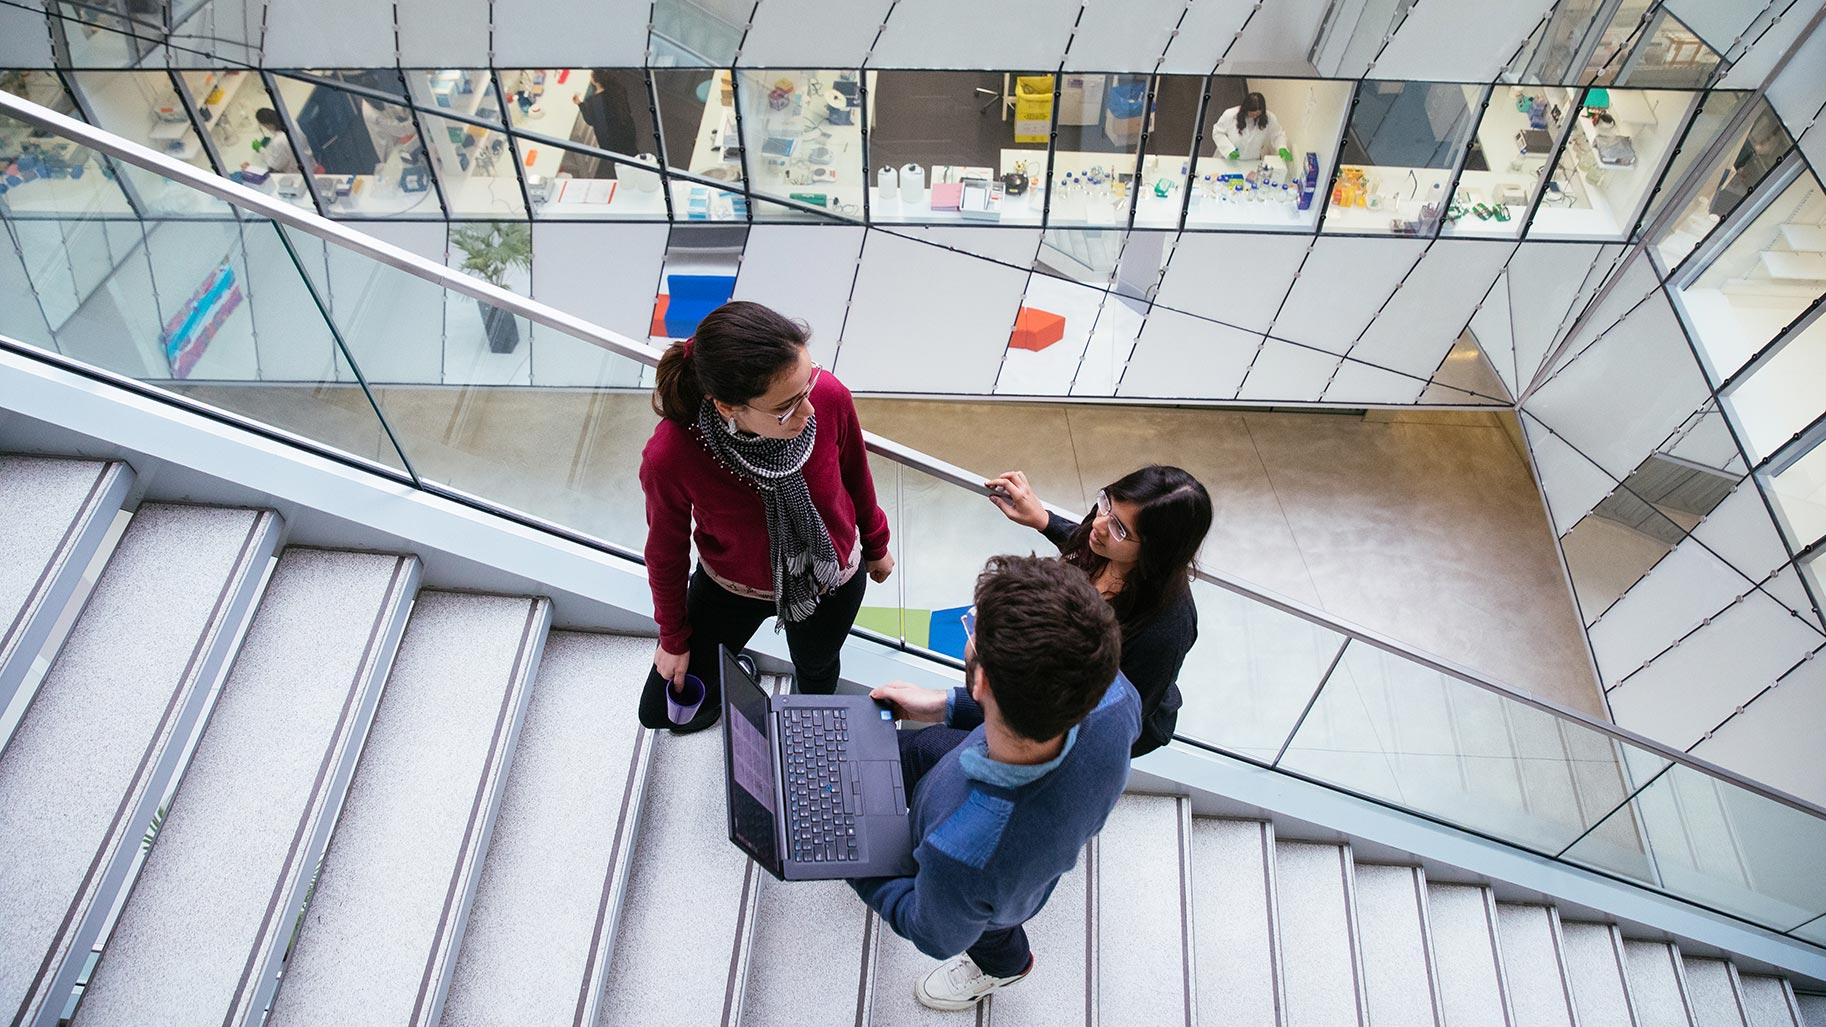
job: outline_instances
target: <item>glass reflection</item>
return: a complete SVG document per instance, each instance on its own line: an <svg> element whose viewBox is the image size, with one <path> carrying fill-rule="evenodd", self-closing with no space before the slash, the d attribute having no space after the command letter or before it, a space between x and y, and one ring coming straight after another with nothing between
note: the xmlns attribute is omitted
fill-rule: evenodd
<svg viewBox="0 0 1826 1027"><path fill-rule="evenodd" d="M1616 76L1616 83L1639 87L1680 88L1702 88L1713 78L1721 61L1720 55L1675 17L1664 9L1657 11L1652 26L1632 50L1627 61Z"/></svg>
<svg viewBox="0 0 1826 1027"><path fill-rule="evenodd" d="M258 72L242 70L195 70L180 73L196 105L198 115L209 134L228 178L279 197L297 206L311 208L311 200L303 184L297 148L285 130L276 106Z"/></svg>
<svg viewBox="0 0 1826 1027"><path fill-rule="evenodd" d="M0 114L0 207L10 215L76 215L133 212L115 178L112 166L100 154L57 136L43 133L21 122ZM69 97L55 73L39 71L10 71L0 74L0 90L73 118L79 118L73 99Z"/></svg>
<svg viewBox="0 0 1826 1027"><path fill-rule="evenodd" d="M94 121L102 128L208 173L215 170L168 73L161 71L82 71L72 73L74 88L81 94ZM181 186L130 164L121 164L122 172L148 213L175 215L210 214L227 217L227 206L204 193Z"/></svg>
<svg viewBox="0 0 1826 1027"><path fill-rule="evenodd" d="M743 183L742 136L736 116L733 79L729 70L655 69L650 74L657 99L666 166L712 181ZM747 200L742 196L694 182L669 179L674 221L748 221Z"/></svg>
<svg viewBox="0 0 1826 1027"><path fill-rule="evenodd" d="M443 217L415 118L406 106L288 74L276 78L281 97L304 139L297 141L316 170L311 182L322 206L331 217ZM381 91L400 91L397 72L338 72L340 79Z"/></svg>
<svg viewBox="0 0 1826 1027"><path fill-rule="evenodd" d="M1360 82L1339 158L1340 170L1323 223L1323 231L1431 236L1447 208L1446 195L1453 174L1465 152L1486 87L1477 85L1382 81Z"/></svg>
<svg viewBox="0 0 1826 1027"><path fill-rule="evenodd" d="M1655 244L1663 268L1672 270L1773 171L1793 143L1779 117L1763 98L1757 96L1758 111L1726 158L1713 169L1700 189L1677 218L1669 224ZM1697 152L1711 137L1710 133L1701 135L1701 123L1715 115L1727 118L1736 105L1715 96L1706 100L1706 110L1696 118L1681 157ZM1672 165L1667 182L1678 181L1678 163Z"/></svg>
<svg viewBox="0 0 1826 1027"><path fill-rule="evenodd" d="M855 71L773 69L739 72L735 89L742 115L748 180L755 192L860 219L866 172L862 144L860 78ZM770 203L756 212L772 219L798 220L817 219L817 214Z"/></svg>

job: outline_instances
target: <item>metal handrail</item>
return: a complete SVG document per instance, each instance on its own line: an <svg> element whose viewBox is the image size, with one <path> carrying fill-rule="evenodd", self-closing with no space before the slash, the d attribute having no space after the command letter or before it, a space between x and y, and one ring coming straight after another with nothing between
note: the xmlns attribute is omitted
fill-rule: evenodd
<svg viewBox="0 0 1826 1027"><path fill-rule="evenodd" d="M650 366L658 363L661 351L647 344L353 230L348 227L44 107L0 91L0 112L200 191L275 222L304 231L406 273L498 307L520 317ZM1526 693L1445 658L1420 651L1376 631L1340 619L1327 612L1243 580L1199 568L1195 578L1492 693L1541 710L1817 818L1826 821L1826 808L1582 712ZM958 487L989 496L982 476L867 431L863 432L868 451ZM1074 519L1082 514L1048 503L1048 509Z"/></svg>

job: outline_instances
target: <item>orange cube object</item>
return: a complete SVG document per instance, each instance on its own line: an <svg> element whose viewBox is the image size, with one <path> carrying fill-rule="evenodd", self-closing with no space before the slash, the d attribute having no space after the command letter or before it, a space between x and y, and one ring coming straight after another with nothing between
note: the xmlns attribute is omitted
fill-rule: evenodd
<svg viewBox="0 0 1826 1027"><path fill-rule="evenodd" d="M1037 308L1021 307L1009 342L1011 347L1038 352L1063 339L1065 317Z"/></svg>
<svg viewBox="0 0 1826 1027"><path fill-rule="evenodd" d="M669 295L660 293L657 297L650 327L650 337L668 337L665 320L666 315L669 305Z"/></svg>

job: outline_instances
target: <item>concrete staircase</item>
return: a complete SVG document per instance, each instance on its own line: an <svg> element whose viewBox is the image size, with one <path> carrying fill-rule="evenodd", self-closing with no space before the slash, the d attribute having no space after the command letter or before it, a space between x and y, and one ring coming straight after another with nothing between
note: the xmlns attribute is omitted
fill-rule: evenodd
<svg viewBox="0 0 1826 1027"><path fill-rule="evenodd" d="M719 734L653 734L636 727L631 710L651 652L649 639L553 630L547 599L422 589L418 556L286 546L283 520L273 511L141 502L110 549L133 474L120 462L0 458L0 673L24 711L0 748L0 1011L10 1023L43 1027L157 1023L254 1025L818 1025L990 1023L1005 1027L1243 1024L1279 1027L1826 1027L1826 999L1796 995L1787 982L1599 923L1564 921L1552 905L1499 903L1485 886L1428 879L1421 867L1358 862L1348 845L1279 838L1269 822L1195 817L1186 798L1129 794L1030 927L1039 963L1033 977L966 1014L935 1014L914 1003L911 984L934 963L887 930L841 883L783 884L759 871L725 840Z"/></svg>

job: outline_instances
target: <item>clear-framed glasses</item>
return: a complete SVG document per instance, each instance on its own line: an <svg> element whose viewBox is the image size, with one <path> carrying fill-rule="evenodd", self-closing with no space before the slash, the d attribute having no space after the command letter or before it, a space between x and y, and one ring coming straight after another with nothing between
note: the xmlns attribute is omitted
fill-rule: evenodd
<svg viewBox="0 0 1826 1027"><path fill-rule="evenodd" d="M788 421L809 398L821 375L822 367L818 362L812 361L813 373L804 391L799 394L783 412L770 415L775 417L778 424L783 425Z"/></svg>
<svg viewBox="0 0 1826 1027"><path fill-rule="evenodd" d="M972 604L959 619L964 629L967 642L973 640L976 628L976 607Z"/></svg>
<svg viewBox="0 0 1826 1027"><path fill-rule="evenodd" d="M1133 536L1130 530L1113 512L1112 500L1106 491L1100 491L1097 498L1097 505L1098 513L1109 521L1112 535L1119 541L1125 542L1131 540Z"/></svg>

